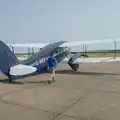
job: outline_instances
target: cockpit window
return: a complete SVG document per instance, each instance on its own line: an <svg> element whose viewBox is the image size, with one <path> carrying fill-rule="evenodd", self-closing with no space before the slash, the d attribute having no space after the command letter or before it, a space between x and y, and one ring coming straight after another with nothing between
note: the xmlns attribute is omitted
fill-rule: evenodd
<svg viewBox="0 0 120 120"><path fill-rule="evenodd" d="M66 47L65 48L63 47L56 47L58 48L54 49L55 50L51 53L56 54L57 54L67 49L70 49Z"/></svg>

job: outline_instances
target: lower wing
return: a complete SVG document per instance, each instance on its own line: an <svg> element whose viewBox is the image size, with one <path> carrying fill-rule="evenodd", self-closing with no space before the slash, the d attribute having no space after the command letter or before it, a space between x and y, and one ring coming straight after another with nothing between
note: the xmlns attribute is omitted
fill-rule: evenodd
<svg viewBox="0 0 120 120"><path fill-rule="evenodd" d="M103 58L78 58L71 64L80 64L93 63L97 63L110 62L120 62L120 57L116 57L115 59L112 57L107 57ZM69 59L67 57L61 61L60 64L68 64ZM27 59L25 58L18 58L20 61Z"/></svg>
<svg viewBox="0 0 120 120"><path fill-rule="evenodd" d="M103 58L78 58L71 64L81 64L94 63L98 63L111 62L120 62L120 57L116 57L115 59L112 57L107 57ZM66 58L62 60L61 63L62 64L68 64L69 59L67 58Z"/></svg>

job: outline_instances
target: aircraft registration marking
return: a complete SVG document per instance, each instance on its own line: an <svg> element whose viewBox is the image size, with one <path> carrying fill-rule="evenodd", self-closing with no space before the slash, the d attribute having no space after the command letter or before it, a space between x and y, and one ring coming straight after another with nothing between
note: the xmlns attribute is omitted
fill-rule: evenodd
<svg viewBox="0 0 120 120"><path fill-rule="evenodd" d="M49 57L45 57L41 59L30 65L33 66L38 66L40 64L45 63L48 58Z"/></svg>
<svg viewBox="0 0 120 120"><path fill-rule="evenodd" d="M48 58L49 57L45 57L41 59L37 62L39 63L40 63L40 64L45 62Z"/></svg>

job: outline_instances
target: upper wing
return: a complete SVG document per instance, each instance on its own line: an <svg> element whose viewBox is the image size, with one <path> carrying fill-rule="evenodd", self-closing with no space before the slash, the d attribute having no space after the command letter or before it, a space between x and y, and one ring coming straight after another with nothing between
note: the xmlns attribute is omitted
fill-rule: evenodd
<svg viewBox="0 0 120 120"><path fill-rule="evenodd" d="M105 40L100 40L86 41L76 41L70 42L66 41L68 42L62 44L62 45L59 46L61 47L68 47L79 46L85 44L91 44L104 43L111 42L120 41L119 39L115 40L111 39L103 39ZM42 48L50 43L29 43L27 44L8 44L8 46L17 47L22 47L29 48L27 47L34 48Z"/></svg>
<svg viewBox="0 0 120 120"><path fill-rule="evenodd" d="M41 58L48 57L53 50L62 44L66 42L64 41L61 41L53 43L47 45L44 47L43 48L43 49L33 55L21 63L28 65L34 64L35 62L40 60Z"/></svg>
<svg viewBox="0 0 120 120"><path fill-rule="evenodd" d="M113 42L114 44L115 40L111 39L106 39L104 40L100 40L86 41L78 41L68 42L61 45L61 47L69 47L78 46L86 44L86 45L89 44L93 44L102 43L106 43ZM120 41L120 40L116 40L116 41Z"/></svg>
<svg viewBox="0 0 120 120"><path fill-rule="evenodd" d="M16 47L27 48L31 47L29 48L42 48L47 45L49 44L47 43L40 43L36 44L38 43L31 44L33 43L30 43L26 44L6 44L10 47Z"/></svg>

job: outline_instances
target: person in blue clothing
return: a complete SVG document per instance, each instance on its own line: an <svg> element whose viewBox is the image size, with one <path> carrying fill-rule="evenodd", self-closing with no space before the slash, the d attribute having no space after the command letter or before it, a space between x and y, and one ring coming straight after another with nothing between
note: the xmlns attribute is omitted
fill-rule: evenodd
<svg viewBox="0 0 120 120"><path fill-rule="evenodd" d="M55 76L56 66L58 66L57 60L56 59L53 55L53 53L51 53L51 55L48 59L48 65L51 75L50 74L50 79L47 81L50 83L55 81Z"/></svg>

